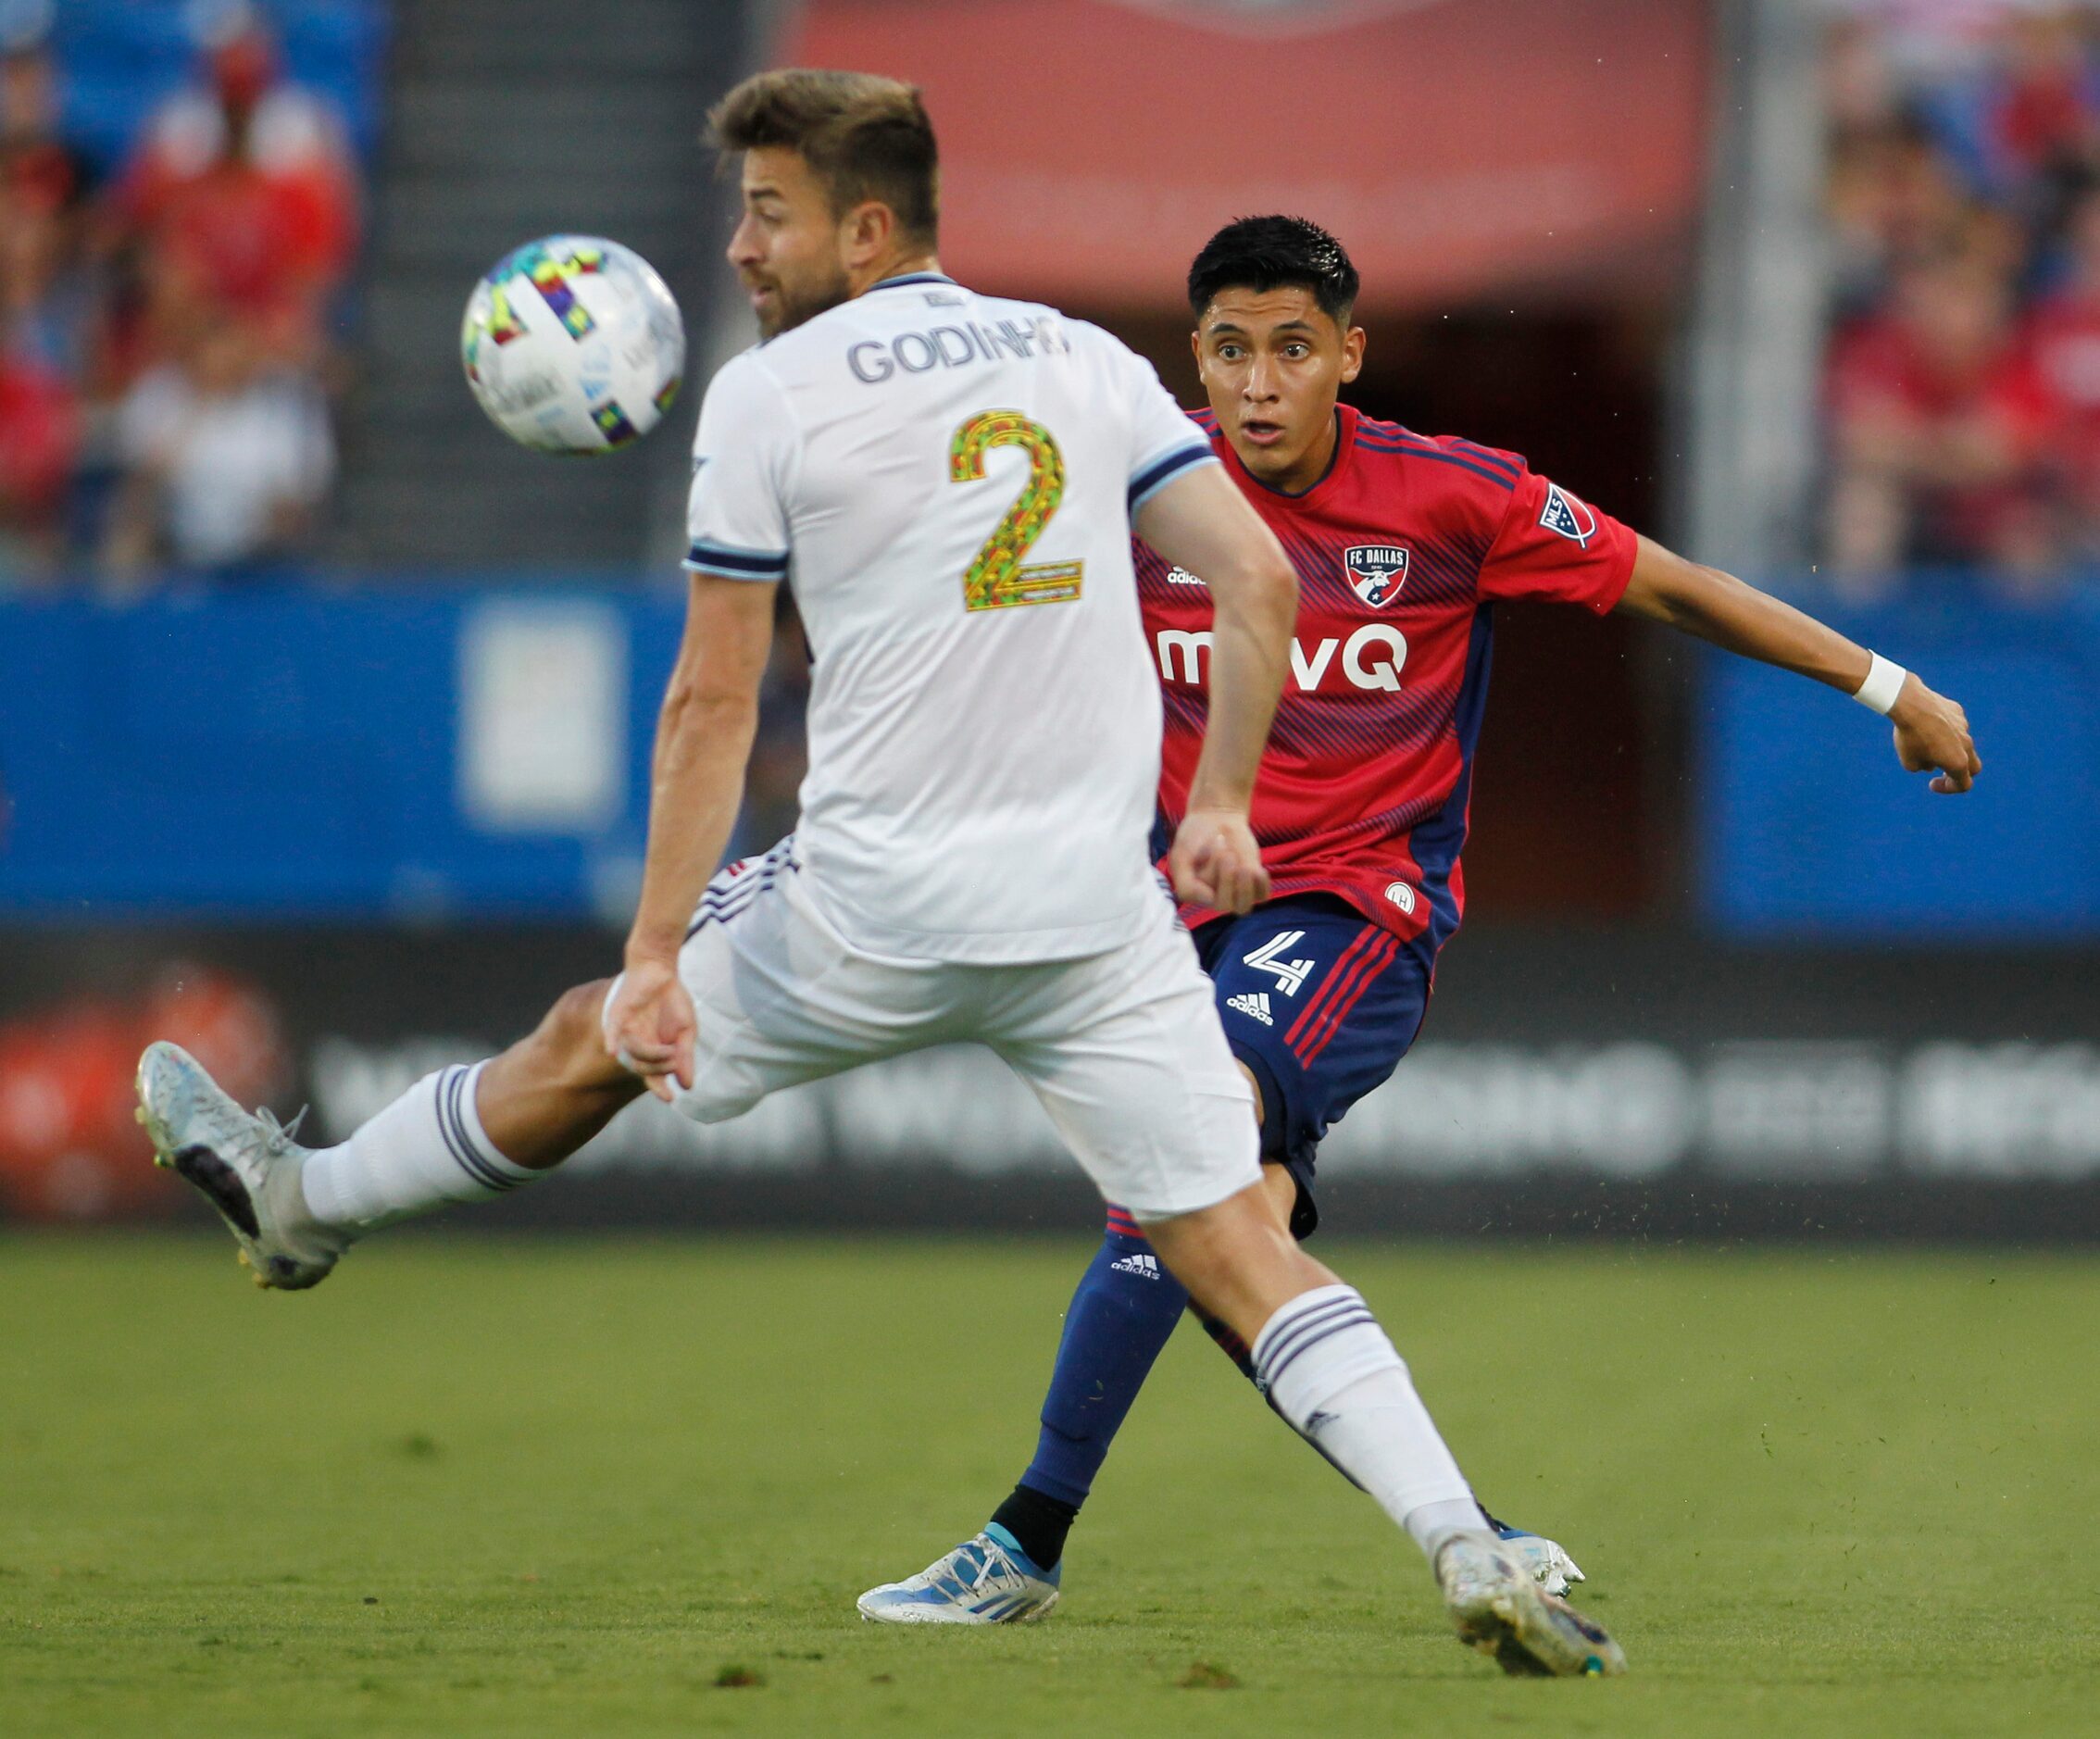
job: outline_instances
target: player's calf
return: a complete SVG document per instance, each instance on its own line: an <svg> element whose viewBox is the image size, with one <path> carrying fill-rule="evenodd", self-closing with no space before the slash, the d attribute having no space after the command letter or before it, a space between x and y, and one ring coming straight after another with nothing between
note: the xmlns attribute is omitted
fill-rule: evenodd
<svg viewBox="0 0 2100 1739"><path fill-rule="evenodd" d="M1314 1288L1333 1283L1336 1276L1303 1250L1278 1216L1265 1182L1257 1182L1210 1207L1146 1224L1144 1231L1159 1257L1187 1289L1206 1315L1219 1321L1250 1345L1280 1306Z"/></svg>
<svg viewBox="0 0 2100 1739"><path fill-rule="evenodd" d="M599 980L572 988L559 997L533 1032L485 1064L476 1098L483 1127L491 1143L515 1164L533 1170L554 1167L578 1150L644 1091L642 1081L606 1053L600 1019L612 980Z"/></svg>

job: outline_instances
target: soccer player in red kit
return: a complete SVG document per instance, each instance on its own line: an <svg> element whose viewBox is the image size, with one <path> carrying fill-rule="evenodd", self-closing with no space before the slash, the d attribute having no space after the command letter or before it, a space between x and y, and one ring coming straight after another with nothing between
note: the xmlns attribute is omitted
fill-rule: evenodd
<svg viewBox="0 0 2100 1739"><path fill-rule="evenodd" d="M1893 719L1897 758L1944 794L1966 791L1981 768L1962 709L1894 665L1739 580L1677 557L1534 472L1515 454L1366 418L1336 395L1360 370L1367 335L1350 320L1358 276L1338 242L1302 219L1240 219L1211 238L1189 273L1195 353L1209 406L1194 419L1293 560L1301 584L1291 674L1272 726L1250 818L1271 879L1271 897L1244 917L1184 910L1233 1051L1255 1089L1273 1209L1301 1239L1318 1223L1311 1192L1316 1148L1328 1125L1390 1075L1421 1027L1438 952L1461 922L1465 890L1460 868L1497 602L1532 599L1640 615L1837 687ZM1033 1462L984 1531L912 1578L867 1592L859 1609L883 1621L984 1623L1040 1619L1056 1603L1065 1536L1131 1404L1188 1302L1128 1216L1111 1208L1106 1238L1069 1307ZM1137 585L1166 699L1160 819L1180 821L1203 731L1211 609L1206 586L1139 544ZM1503 1528L1508 1550L1552 1589L1581 1575L1553 1543ZM1253 1376L1244 1347L1209 1322L1213 1337Z"/></svg>

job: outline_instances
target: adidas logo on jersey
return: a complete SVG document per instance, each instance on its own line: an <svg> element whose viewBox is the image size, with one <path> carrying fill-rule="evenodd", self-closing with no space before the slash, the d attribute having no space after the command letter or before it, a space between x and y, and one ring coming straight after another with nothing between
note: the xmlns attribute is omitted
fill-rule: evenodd
<svg viewBox="0 0 2100 1739"><path fill-rule="evenodd" d="M1226 1007L1257 1020L1266 1026L1274 1026L1267 993L1245 993L1229 998Z"/></svg>
<svg viewBox="0 0 2100 1739"><path fill-rule="evenodd" d="M1123 1257L1111 1264L1111 1271L1122 1272L1155 1281L1160 1278L1162 1271L1156 1257L1150 1254L1139 1253Z"/></svg>
<svg viewBox="0 0 2100 1739"><path fill-rule="evenodd" d="M1198 577L1179 566L1169 567L1166 582L1170 584L1203 586L1206 583Z"/></svg>

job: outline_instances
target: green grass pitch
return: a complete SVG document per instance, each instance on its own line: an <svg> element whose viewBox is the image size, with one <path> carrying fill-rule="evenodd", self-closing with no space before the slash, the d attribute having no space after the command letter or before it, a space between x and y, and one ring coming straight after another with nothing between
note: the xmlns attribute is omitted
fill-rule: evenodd
<svg viewBox="0 0 2100 1739"><path fill-rule="evenodd" d="M1272 1419L1199 1333L1179 1334L1111 1459L1068 1555L1065 1607L1043 1626L991 1632L900 1632L861 1624L852 1599L972 1532L1027 1460L1040 1388L1083 1242L550 1241L413 1234L365 1246L317 1294L257 1295L221 1240L139 1238L0 1240L0 1732L6 1734L1113 1733L2076 1734L2100 1731L2100 1266L2090 1257L1334 1245L1327 1254L1380 1307L1467 1467L1493 1505L1566 1541L1593 1577L1586 1604L1623 1639L1633 1674L1620 1683L1508 1682L1453 1643L1414 1549Z"/></svg>

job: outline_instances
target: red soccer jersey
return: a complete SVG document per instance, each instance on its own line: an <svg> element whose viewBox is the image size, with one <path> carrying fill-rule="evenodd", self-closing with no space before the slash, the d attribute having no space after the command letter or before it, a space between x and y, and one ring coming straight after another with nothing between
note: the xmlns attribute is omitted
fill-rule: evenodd
<svg viewBox="0 0 2100 1739"><path fill-rule="evenodd" d="M1283 495L1254 480L1239 463L1207 410L1195 415L1237 484L1279 538L1300 577L1293 659L1256 790L1251 819L1277 896L1316 891L1336 895L1404 940L1423 937L1433 951L1457 928L1464 902L1459 859L1468 824L1472 763L1484 711L1494 600L1540 597L1609 612L1627 587L1637 544L1633 532L1529 470L1522 458L1451 437L1425 437L1341 406L1338 453L1326 477L1301 496ZM1181 819L1205 727L1212 607L1207 588L1137 541L1134 551L1145 631L1162 676L1166 717L1159 806L1169 826Z"/></svg>

